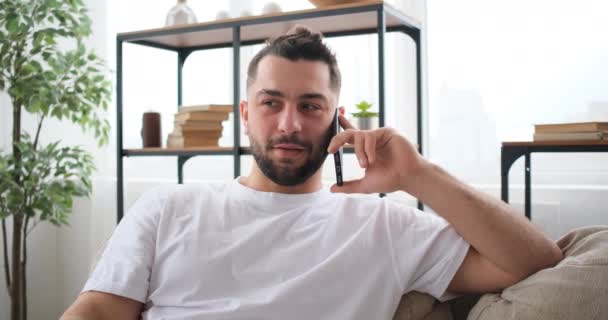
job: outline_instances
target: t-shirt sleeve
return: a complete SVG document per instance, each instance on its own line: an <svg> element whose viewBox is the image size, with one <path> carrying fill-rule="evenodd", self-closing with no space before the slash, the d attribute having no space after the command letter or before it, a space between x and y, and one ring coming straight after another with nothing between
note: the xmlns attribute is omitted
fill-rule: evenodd
<svg viewBox="0 0 608 320"><path fill-rule="evenodd" d="M441 301L445 301L457 296L447 292L447 288L463 261L470 246L446 220L432 213L420 211L414 208L393 204L389 220L390 229L397 271L401 277L400 281L404 288L404 293L415 291L428 294Z"/></svg>
<svg viewBox="0 0 608 320"><path fill-rule="evenodd" d="M162 202L160 189L154 189L142 195L128 211L115 229L105 248L101 257L81 292L92 291L105 292L125 297L145 303L148 292L151 270L154 258L157 226L162 208Z"/></svg>

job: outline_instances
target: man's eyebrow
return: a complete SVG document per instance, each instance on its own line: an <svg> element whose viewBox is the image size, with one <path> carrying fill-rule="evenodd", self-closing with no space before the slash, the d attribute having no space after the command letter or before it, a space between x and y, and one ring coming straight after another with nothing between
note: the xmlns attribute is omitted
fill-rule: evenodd
<svg viewBox="0 0 608 320"><path fill-rule="evenodd" d="M281 91L269 89L261 89L261 90L257 92L256 96L265 95L267 95L277 97L283 97L285 96Z"/></svg>
<svg viewBox="0 0 608 320"><path fill-rule="evenodd" d="M267 95L275 97L282 97L280 98L286 97L284 93L278 90L268 89L262 89L257 92L256 97L258 97L262 95ZM322 100L326 102L330 101L329 100L326 96L320 93L317 93L314 92L310 93L305 93L298 96L298 99L317 99Z"/></svg>
<svg viewBox="0 0 608 320"><path fill-rule="evenodd" d="M328 100L326 96L322 94L318 93L306 93L299 96L300 99L318 99L328 102Z"/></svg>

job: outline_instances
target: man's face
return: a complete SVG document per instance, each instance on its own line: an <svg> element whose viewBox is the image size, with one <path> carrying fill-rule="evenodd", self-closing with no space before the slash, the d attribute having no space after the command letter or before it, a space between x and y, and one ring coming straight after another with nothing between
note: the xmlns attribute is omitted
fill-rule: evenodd
<svg viewBox="0 0 608 320"><path fill-rule="evenodd" d="M298 185L308 180L322 165L327 155L327 147L331 138L330 125L334 115L338 96L330 88L329 68L324 62L301 60L294 61L271 55L263 58L259 63L256 78L248 89L248 101L241 103L241 116L252 147L252 152L258 166L267 177L277 184L285 186Z"/></svg>

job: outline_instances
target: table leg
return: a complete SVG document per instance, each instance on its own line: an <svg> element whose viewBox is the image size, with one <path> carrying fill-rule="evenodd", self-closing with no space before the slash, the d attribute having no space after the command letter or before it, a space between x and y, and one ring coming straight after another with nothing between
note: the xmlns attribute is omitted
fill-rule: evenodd
<svg viewBox="0 0 608 320"><path fill-rule="evenodd" d="M501 173L502 171L501 178L501 200L507 203L509 202L509 172L510 171L505 169L505 166L509 166L508 165L503 159L501 162Z"/></svg>
<svg viewBox="0 0 608 320"><path fill-rule="evenodd" d="M192 156L178 156L177 162L178 176L178 184L183 184L183 168L185 164Z"/></svg>
<svg viewBox="0 0 608 320"><path fill-rule="evenodd" d="M525 155L525 215L530 221L531 219L531 163L530 159L531 155L530 152L526 152Z"/></svg>

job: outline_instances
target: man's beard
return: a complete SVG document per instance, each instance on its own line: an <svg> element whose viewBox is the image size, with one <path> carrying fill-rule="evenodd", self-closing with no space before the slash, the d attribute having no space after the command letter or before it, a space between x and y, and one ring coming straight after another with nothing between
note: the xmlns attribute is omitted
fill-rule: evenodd
<svg viewBox="0 0 608 320"><path fill-rule="evenodd" d="M303 141L295 135L287 136L281 136L277 138L272 138L263 146L250 136L253 156L258 166L265 176L272 180L275 183L284 186L293 186L301 184L308 180L323 164L328 154L327 149L332 136L330 131L316 144ZM281 163L275 160L271 159L269 155L275 145L280 144L288 144L286 143L299 145L304 148L303 152L307 155L303 165L296 167L283 165L290 164L295 160L286 160Z"/></svg>

